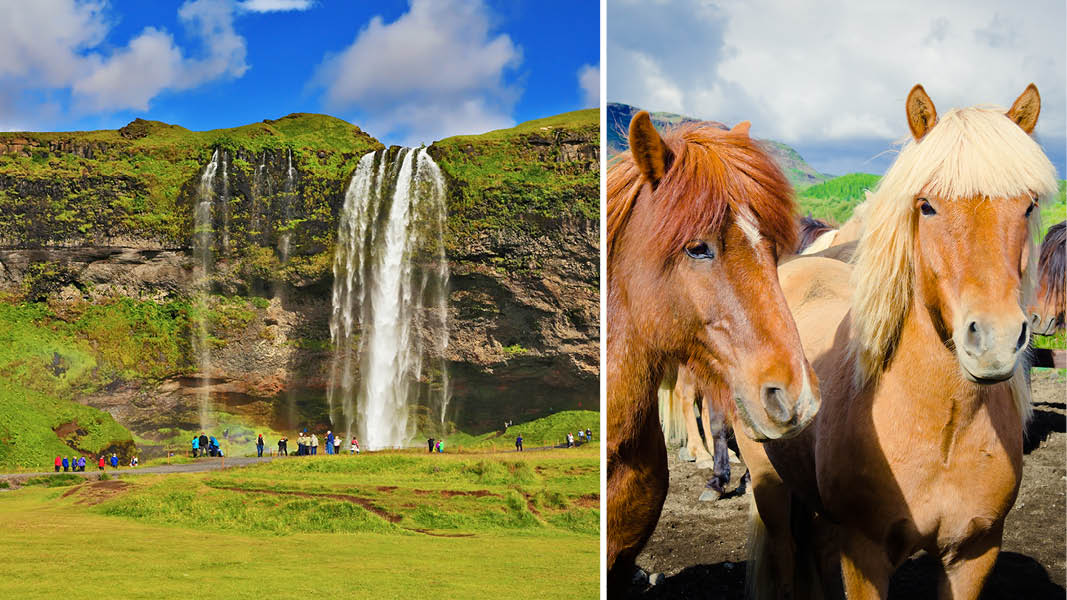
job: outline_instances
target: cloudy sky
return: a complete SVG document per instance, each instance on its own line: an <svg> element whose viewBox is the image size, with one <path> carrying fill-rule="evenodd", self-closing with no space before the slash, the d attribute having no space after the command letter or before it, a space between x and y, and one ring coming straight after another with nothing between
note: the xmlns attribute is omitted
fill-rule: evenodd
<svg viewBox="0 0 1067 600"><path fill-rule="evenodd" d="M0 25L0 130L77 130L120 127L136 117L176 123L195 130L229 127L296 112L324 112L350 120L386 143L419 143L461 133L478 133L599 103L599 8L595 2L488 0L429 0L354 2L311 0L189 0L182 2L144 2L132 0L36 0L5 10Z"/></svg>
<svg viewBox="0 0 1067 600"><path fill-rule="evenodd" d="M1065 166L1067 17L1064 0L1037 0L1023 4L993 0L860 2L852 0L756 0L715 2L696 0L607 0L607 100L726 122L752 120L752 134L792 144L817 170L837 174L860 171L881 174L892 160L893 144L908 134L904 111L904 98L915 83L922 83L939 111L978 104L1009 106L1031 80L1038 86L1043 102L1036 135L1064 178Z"/></svg>

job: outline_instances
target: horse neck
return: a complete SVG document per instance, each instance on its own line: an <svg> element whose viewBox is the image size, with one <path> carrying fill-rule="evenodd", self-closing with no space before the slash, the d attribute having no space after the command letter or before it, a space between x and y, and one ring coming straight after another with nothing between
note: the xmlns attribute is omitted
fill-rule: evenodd
<svg viewBox="0 0 1067 600"><path fill-rule="evenodd" d="M609 404L609 420L614 416L624 417L619 410L610 407L628 407L624 411L626 419L646 410L654 410L658 387L663 374L663 358L645 343L645 337L633 331L633 323L628 310L621 306L621 302L609 301L606 362L607 370L607 393Z"/></svg>

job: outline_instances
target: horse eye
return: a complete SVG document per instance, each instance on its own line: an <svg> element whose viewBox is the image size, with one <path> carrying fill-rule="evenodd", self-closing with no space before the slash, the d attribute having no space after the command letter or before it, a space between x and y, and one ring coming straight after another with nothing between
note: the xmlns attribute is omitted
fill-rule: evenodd
<svg viewBox="0 0 1067 600"><path fill-rule="evenodd" d="M936 211L929 203L925 198L920 198L920 209L921 213L925 216L931 216L936 214Z"/></svg>
<svg viewBox="0 0 1067 600"><path fill-rule="evenodd" d="M685 251L688 256L695 259L710 259L714 258L714 252L704 241L695 241L697 242L692 242L685 247Z"/></svg>
<svg viewBox="0 0 1067 600"><path fill-rule="evenodd" d="M1034 209L1037 204L1036 202L1032 202L1029 206L1027 210L1026 209L1025 217L1028 218L1030 217Z"/></svg>

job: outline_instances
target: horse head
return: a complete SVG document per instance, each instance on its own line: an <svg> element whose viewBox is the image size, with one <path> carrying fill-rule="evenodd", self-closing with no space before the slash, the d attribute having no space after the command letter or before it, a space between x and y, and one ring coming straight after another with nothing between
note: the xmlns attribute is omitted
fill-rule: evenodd
<svg viewBox="0 0 1067 600"><path fill-rule="evenodd" d="M628 344L642 344L659 357L660 364L685 363L701 380L728 385L748 433L755 439L778 439L796 434L812 419L820 405L816 378L803 353L798 334L777 279L777 255L791 253L796 241L791 190L778 168L749 136L747 121L726 132L705 124L686 125L662 138L645 111L634 116L629 129L630 152L609 172L608 251L609 337L615 335L625 318Z"/></svg>
<svg viewBox="0 0 1067 600"><path fill-rule="evenodd" d="M954 352L964 377L975 383L992 383L1011 379L1030 340L1029 320L1024 312L1032 293L1037 261L1033 243L1039 220L1038 202L1057 191L1053 167L1031 135L1040 112L1040 96L1032 83L1008 110L976 107L950 110L941 118L921 85L914 86L906 101L906 116L914 139L909 141L874 193L855 273L858 303L855 322L860 329L862 374L868 376L888 361L908 309L927 310L945 346ZM916 305L910 305L913 291Z"/></svg>

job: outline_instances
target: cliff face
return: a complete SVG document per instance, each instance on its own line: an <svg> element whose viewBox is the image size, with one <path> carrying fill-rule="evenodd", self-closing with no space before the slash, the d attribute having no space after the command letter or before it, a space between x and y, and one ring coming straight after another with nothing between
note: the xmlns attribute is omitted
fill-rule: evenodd
<svg viewBox="0 0 1067 600"><path fill-rule="evenodd" d="M321 115L297 116L215 132L193 132L161 123L137 121L118 131L60 134L0 134L0 286L13 299L47 302L50 318L68 322L88 306L106 310L121 297L152 306L166 306L173 332L165 353L127 349L138 360L88 339L104 368L90 374L75 399L110 412L117 420L148 439L166 439L165 428L196 429L196 389L209 385L221 409L238 421L269 426L277 430L327 420L324 397L330 352L328 327L333 246L346 187L359 156L382 146L352 125ZM580 111L478 136L463 136L437 142L429 149L448 180L449 344L447 354L457 426L467 431L483 431L508 418L536 417L555 410L598 406L599 129L596 111ZM212 189L219 201L213 213L216 263L209 309L213 372L197 374L187 336L195 310L190 301L195 268L191 250L194 211L204 169L217 149L226 171L217 170ZM130 317L133 330L148 326Z"/></svg>

